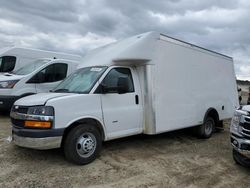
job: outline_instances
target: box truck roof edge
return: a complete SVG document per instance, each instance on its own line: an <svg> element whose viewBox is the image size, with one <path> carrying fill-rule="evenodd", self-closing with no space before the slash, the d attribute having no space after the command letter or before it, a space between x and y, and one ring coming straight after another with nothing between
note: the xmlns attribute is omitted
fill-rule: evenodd
<svg viewBox="0 0 250 188"><path fill-rule="evenodd" d="M191 48L198 51L227 59L233 61L232 57L207 49L194 44L189 43L160 33L158 32L152 31L149 32L130 37L92 50L83 57L82 61L87 62L83 64L79 65L79 68L84 67L89 65L100 64L104 65L121 64L122 62L125 64L129 61L131 65L131 61L137 65L143 63L150 64L150 61L154 56L155 51L151 49L156 49L157 41L161 40L176 44L176 45L180 45L184 47Z"/></svg>

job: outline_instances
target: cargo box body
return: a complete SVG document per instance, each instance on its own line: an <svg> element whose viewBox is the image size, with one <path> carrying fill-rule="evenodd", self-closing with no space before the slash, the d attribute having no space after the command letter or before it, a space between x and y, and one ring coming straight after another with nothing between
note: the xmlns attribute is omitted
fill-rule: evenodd
<svg viewBox="0 0 250 188"><path fill-rule="evenodd" d="M203 123L203 119L207 110L213 107L218 112L220 120L231 118L233 114L233 110L238 106L236 83L233 62L232 58L194 46L168 37L160 34L160 38L155 42L157 43L153 58L144 66L139 68L142 75L140 76L141 80L144 84L143 90L144 94L144 133L153 134L199 125Z"/></svg>
<svg viewBox="0 0 250 188"><path fill-rule="evenodd" d="M140 82L140 86L143 96L144 122L142 131L146 134L154 134L198 125L203 123L206 112L210 109L214 109L218 112L219 120L227 119L232 117L234 109L239 106L235 74L233 60L231 57L176 39L156 32L150 32L134 36L116 43L99 48L86 55L83 61L86 62L79 67L87 66L100 65L113 66L111 65L130 66L136 68Z"/></svg>

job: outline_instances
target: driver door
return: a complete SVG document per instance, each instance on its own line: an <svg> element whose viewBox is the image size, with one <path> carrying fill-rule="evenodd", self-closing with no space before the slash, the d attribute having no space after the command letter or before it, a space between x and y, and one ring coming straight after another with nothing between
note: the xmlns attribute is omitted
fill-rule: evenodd
<svg viewBox="0 0 250 188"><path fill-rule="evenodd" d="M136 74L134 74L134 70L129 68L120 67L116 67L111 69L102 81L102 85L108 88L118 88L118 81L119 77L123 77L128 78L128 87L127 91L126 91L121 94L118 93L117 89L109 90L102 94L101 93L102 108L104 121L108 139L116 138L130 135L137 134L142 132L142 115L143 115L141 99L140 100L141 94L139 86L139 82Z"/></svg>

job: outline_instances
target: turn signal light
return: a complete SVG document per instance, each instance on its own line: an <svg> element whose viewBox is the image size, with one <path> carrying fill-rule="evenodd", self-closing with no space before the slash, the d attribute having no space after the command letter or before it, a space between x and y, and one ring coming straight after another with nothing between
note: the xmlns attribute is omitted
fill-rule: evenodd
<svg viewBox="0 0 250 188"><path fill-rule="evenodd" d="M35 121L25 121L24 127L25 125L25 127L36 128L51 128L51 124L52 126L51 122L47 122Z"/></svg>

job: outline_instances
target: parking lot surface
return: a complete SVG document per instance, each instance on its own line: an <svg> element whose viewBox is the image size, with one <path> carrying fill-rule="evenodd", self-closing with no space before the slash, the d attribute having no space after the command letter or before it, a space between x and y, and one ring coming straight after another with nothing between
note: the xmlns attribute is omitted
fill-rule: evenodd
<svg viewBox="0 0 250 188"><path fill-rule="evenodd" d="M8 115L0 115L0 187L66 187L64 188L73 187L250 187L250 170L235 164L232 158L232 154L230 142L228 122L225 123L225 130L219 133L215 133L212 138L205 140L198 139L187 130L178 131L154 136L142 135L111 141L104 143L103 149L99 158L89 165L79 166L70 163L65 160L63 153L60 149L43 151L32 150L18 147L10 142L11 128L11 124Z"/></svg>

